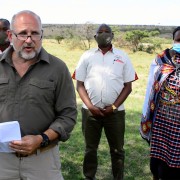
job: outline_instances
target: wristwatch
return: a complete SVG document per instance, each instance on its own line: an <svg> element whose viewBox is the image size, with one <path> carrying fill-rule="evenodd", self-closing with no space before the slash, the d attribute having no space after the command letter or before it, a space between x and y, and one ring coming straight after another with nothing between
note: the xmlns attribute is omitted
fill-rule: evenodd
<svg viewBox="0 0 180 180"><path fill-rule="evenodd" d="M117 108L113 103L112 106L113 112L117 112L118 109Z"/></svg>
<svg viewBox="0 0 180 180"><path fill-rule="evenodd" d="M46 147L50 144L50 142L49 137L45 134L43 133L39 134L41 135L43 139L40 145L40 147L43 147L41 148Z"/></svg>

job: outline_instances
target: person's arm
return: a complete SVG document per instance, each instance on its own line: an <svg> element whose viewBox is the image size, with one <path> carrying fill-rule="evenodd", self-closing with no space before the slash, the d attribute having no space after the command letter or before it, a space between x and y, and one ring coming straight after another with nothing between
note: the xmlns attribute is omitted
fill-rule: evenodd
<svg viewBox="0 0 180 180"><path fill-rule="evenodd" d="M77 86L76 88L79 95L81 99L90 111L91 111L92 115L97 116L104 116L104 115L99 108L95 106L92 104L90 99L85 88L84 83L85 82L79 81L77 79Z"/></svg>
<svg viewBox="0 0 180 180"><path fill-rule="evenodd" d="M48 129L43 133L47 135L50 141L53 141L60 138L59 137L60 135L58 133L51 129Z"/></svg>
<svg viewBox="0 0 180 180"><path fill-rule="evenodd" d="M64 66L66 67L61 68L61 71L59 75L58 76L56 89L55 94L55 103L54 107L55 111L55 116L54 120L51 124L48 129L51 129L59 134L59 138L58 136L59 141L63 141L64 142L69 139L69 138L74 127L76 123L77 115L77 107L75 91L71 76L68 69L66 65ZM50 135L52 134L52 137L56 136L54 133L50 133Z"/></svg>
<svg viewBox="0 0 180 180"><path fill-rule="evenodd" d="M76 102L76 98L74 88L70 74L67 68L64 68L59 77L61 78L58 82L58 86L56 91L55 100L56 98L55 109L56 113L54 114L56 115L54 120L51 124L48 129L40 133L43 133L47 135L50 141L55 141L53 140L62 141L66 141L70 136L70 134L74 127L76 122L77 113ZM40 147L41 143L43 139L41 135L39 134L37 135L27 135L23 137L20 141L14 141L10 142L10 146L14 151L19 152L22 154L31 154Z"/></svg>
<svg viewBox="0 0 180 180"><path fill-rule="evenodd" d="M132 91L132 82L126 82L128 83L124 83L124 87L120 94L116 100L113 104L117 107L119 107L127 98Z"/></svg>

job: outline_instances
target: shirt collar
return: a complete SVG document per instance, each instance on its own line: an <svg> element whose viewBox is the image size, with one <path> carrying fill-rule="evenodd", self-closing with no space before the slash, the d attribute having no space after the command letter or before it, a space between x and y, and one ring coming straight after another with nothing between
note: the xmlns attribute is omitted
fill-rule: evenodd
<svg viewBox="0 0 180 180"><path fill-rule="evenodd" d="M114 53L114 46L112 45L111 49L106 52L110 52ZM94 49L96 50L94 51L99 51L103 53L101 49L98 47Z"/></svg>

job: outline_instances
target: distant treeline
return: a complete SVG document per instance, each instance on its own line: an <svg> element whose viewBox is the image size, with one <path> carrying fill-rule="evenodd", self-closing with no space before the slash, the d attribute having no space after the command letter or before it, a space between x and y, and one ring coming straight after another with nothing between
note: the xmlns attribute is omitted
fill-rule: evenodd
<svg viewBox="0 0 180 180"><path fill-rule="evenodd" d="M146 25L110 25L114 34L113 42L116 46L121 48L123 47L127 47L133 51L143 51L149 53L153 53L162 48L162 44L167 44L171 41L172 37L172 33L175 27L176 26L166 26ZM88 22L84 24L43 24L44 36L47 39L55 39L59 45L62 43L68 44L68 47L72 49L77 47L81 49L90 49L93 42L95 33L97 28L100 24L93 24Z"/></svg>
<svg viewBox="0 0 180 180"><path fill-rule="evenodd" d="M45 37L54 37L60 35L70 34L74 31L81 33L81 30L83 30L85 25L89 24L90 23L85 23L87 24L43 24L44 34ZM169 26L151 25L109 25L111 26L113 30L123 32L134 30L143 30L152 31L156 30L160 32L161 35L165 35L163 36L166 37L170 38L173 30L176 26ZM98 24L91 24L93 26L94 32L95 33L96 28L100 25Z"/></svg>

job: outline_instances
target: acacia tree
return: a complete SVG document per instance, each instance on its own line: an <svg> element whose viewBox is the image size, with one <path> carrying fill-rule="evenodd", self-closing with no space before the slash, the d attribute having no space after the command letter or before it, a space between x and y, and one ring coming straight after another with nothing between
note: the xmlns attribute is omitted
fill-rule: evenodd
<svg viewBox="0 0 180 180"><path fill-rule="evenodd" d="M90 49L91 47L91 42L93 38L94 40L94 24L90 23L91 22L86 22L82 27L78 33L80 38L82 41L85 48L86 49Z"/></svg>
<svg viewBox="0 0 180 180"><path fill-rule="evenodd" d="M133 51L136 52L138 49L140 42L141 44L144 38L145 40L145 38L159 35L159 31L153 31L149 32L145 30L146 31L136 30L132 30L134 31L130 31L126 32L125 37L126 40L131 43L132 47L133 47Z"/></svg>
<svg viewBox="0 0 180 180"><path fill-rule="evenodd" d="M63 36L56 36L55 38L57 41L59 45L64 38Z"/></svg>
<svg viewBox="0 0 180 180"><path fill-rule="evenodd" d="M143 38L148 37L149 37L149 35L147 31L135 30L131 31L126 32L125 37L126 40L130 42L133 47L133 51L137 52L136 51L138 50L138 46L140 42L141 42Z"/></svg>

